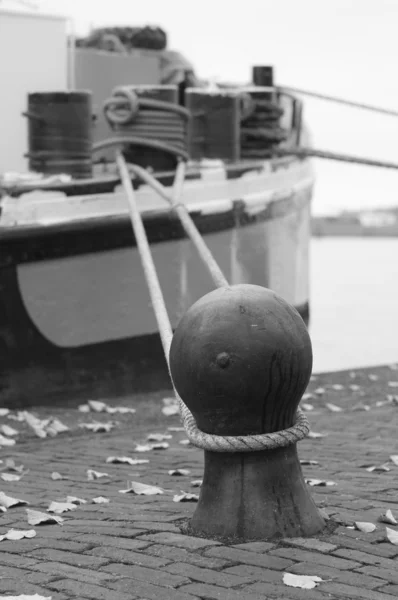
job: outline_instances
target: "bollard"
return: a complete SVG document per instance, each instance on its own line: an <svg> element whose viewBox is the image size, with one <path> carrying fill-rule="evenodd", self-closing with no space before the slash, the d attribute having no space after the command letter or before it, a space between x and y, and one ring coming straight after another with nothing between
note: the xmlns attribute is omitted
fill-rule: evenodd
<svg viewBox="0 0 398 600"><path fill-rule="evenodd" d="M247 540L314 535L323 529L325 523L312 499L303 477L291 428L295 424L298 405L309 381L312 367L312 346L306 327L298 312L273 291L259 286L242 284L218 289L204 296L190 308L180 322L174 334L170 351L170 370L176 390L195 418L197 427L203 433L218 437L217 448L209 450L204 443L205 455L204 476L197 507L188 527L189 533L214 538ZM254 442L260 434L272 434L265 436L269 449L253 450ZM239 439L238 450L228 447L228 439L235 444Z"/></svg>

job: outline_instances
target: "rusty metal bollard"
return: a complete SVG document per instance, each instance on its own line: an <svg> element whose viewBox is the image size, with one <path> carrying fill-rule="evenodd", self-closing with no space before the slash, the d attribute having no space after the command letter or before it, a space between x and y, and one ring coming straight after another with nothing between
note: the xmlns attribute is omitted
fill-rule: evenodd
<svg viewBox="0 0 398 600"><path fill-rule="evenodd" d="M306 327L297 311L271 290L259 286L242 284L218 289L204 296L191 307L180 322L174 334L170 351L170 369L176 390L196 421L196 434L190 436L194 443L205 449L205 470L198 505L189 525L190 533L205 536L245 540L314 535L323 529L325 523L310 495L302 474L295 443L308 433L308 424L298 405L309 381L312 367L312 346Z"/></svg>

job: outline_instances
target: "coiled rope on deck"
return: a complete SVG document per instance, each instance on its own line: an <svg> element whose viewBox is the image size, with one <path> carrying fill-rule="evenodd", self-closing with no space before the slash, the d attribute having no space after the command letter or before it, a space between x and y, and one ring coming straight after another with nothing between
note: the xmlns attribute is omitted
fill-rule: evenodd
<svg viewBox="0 0 398 600"><path fill-rule="evenodd" d="M309 431L309 423L303 412L298 408L295 425L285 430L265 434L244 436L218 436L200 431L193 415L173 386L175 395L179 404L182 421L188 437L192 444L202 449L217 452L250 452L264 450L270 450L294 444L307 436ZM170 372L169 355L173 334L164 299L146 235L140 212L137 205L128 169L122 154L119 149L116 153L116 160L128 200L130 215L135 237L147 282L167 364ZM165 189L147 173L142 173L143 169L133 164L131 169L141 176L171 204L171 208L176 211L187 233L195 245L204 263L207 267L217 287L226 287L228 283L202 238L184 205L180 203L180 198L184 179L185 165L181 162L177 168L176 176L172 196L168 195Z"/></svg>

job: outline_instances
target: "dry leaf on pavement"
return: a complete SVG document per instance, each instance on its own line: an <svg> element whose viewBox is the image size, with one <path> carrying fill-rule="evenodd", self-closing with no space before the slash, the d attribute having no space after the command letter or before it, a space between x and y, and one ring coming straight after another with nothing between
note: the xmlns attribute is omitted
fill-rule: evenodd
<svg viewBox="0 0 398 600"><path fill-rule="evenodd" d="M185 476L190 474L190 470L186 469L175 469L173 470L169 470L168 473L169 475L174 476Z"/></svg>
<svg viewBox="0 0 398 600"><path fill-rule="evenodd" d="M309 431L309 432L307 437L311 439L319 439L325 437L325 434L319 433L313 431Z"/></svg>
<svg viewBox="0 0 398 600"><path fill-rule="evenodd" d="M305 402L300 404L301 409L305 412L309 412L313 410L314 410L314 406L312 404L306 403Z"/></svg>
<svg viewBox="0 0 398 600"><path fill-rule="evenodd" d="M163 398L162 402L163 402L162 414L166 416L171 416L179 414L179 405L177 399L174 397L166 397L168 398Z"/></svg>
<svg viewBox="0 0 398 600"><path fill-rule="evenodd" d="M86 504L87 502L86 500L78 497L72 496L67 496L66 501L66 502L75 504L77 505Z"/></svg>
<svg viewBox="0 0 398 600"><path fill-rule="evenodd" d="M199 498L199 496L195 494L191 493L187 493L182 491L180 495L174 495L173 500L173 502L198 502Z"/></svg>
<svg viewBox="0 0 398 600"><path fill-rule="evenodd" d="M86 471L88 480L91 481L106 477L110 477L109 476L107 473L99 472L96 471L91 469L89 469Z"/></svg>
<svg viewBox="0 0 398 600"><path fill-rule="evenodd" d="M109 503L110 501L109 499L101 496L100 496L92 499L92 502L96 504Z"/></svg>
<svg viewBox="0 0 398 600"><path fill-rule="evenodd" d="M366 471L371 472L386 472L390 471L390 468L385 464L377 466L370 466L366 468Z"/></svg>
<svg viewBox="0 0 398 600"><path fill-rule="evenodd" d="M10 482L19 481L23 475L22 474L20 475L13 473L1 473L0 477L3 481Z"/></svg>
<svg viewBox="0 0 398 600"><path fill-rule="evenodd" d="M284 573L283 578L283 583L288 586L300 588L305 589L312 589L316 587L319 583L323 581L319 576L298 575L290 573Z"/></svg>
<svg viewBox="0 0 398 600"><path fill-rule="evenodd" d="M14 595L1 596L1 600L52 600L52 596L47 596L45 597L39 594L29 595L24 594L16 596Z"/></svg>
<svg viewBox="0 0 398 600"><path fill-rule="evenodd" d="M340 384L333 384L332 383L331 388L336 391L340 391L344 390L344 386Z"/></svg>
<svg viewBox="0 0 398 600"><path fill-rule="evenodd" d="M83 404L78 406L78 410L83 413L89 413L90 411L90 406L87 404Z"/></svg>
<svg viewBox="0 0 398 600"><path fill-rule="evenodd" d="M64 476L57 472L52 472L51 477L51 479L55 481L58 480L64 480L69 479L68 477Z"/></svg>
<svg viewBox="0 0 398 600"><path fill-rule="evenodd" d="M128 457L122 456L119 457L115 456L111 456L106 459L106 463L119 464L127 464L135 466L136 465L149 463L149 459L136 459Z"/></svg>
<svg viewBox="0 0 398 600"><path fill-rule="evenodd" d="M26 509L28 523L33 526L43 524L53 524L53 523L61 525L63 522L63 518L58 516L52 515L38 511L29 509Z"/></svg>
<svg viewBox="0 0 398 600"><path fill-rule="evenodd" d="M317 479L305 479L305 481L308 485L313 486L318 486L322 487L329 486L333 486L337 485L336 482L332 481L323 480Z"/></svg>
<svg viewBox="0 0 398 600"><path fill-rule="evenodd" d="M172 439L172 435L168 434L154 433L150 433L152 434L148 434L147 439L148 441L161 442L168 439Z"/></svg>
<svg viewBox="0 0 398 600"><path fill-rule="evenodd" d="M391 455L390 457L390 461L395 465L398 466L398 455Z"/></svg>
<svg viewBox="0 0 398 600"><path fill-rule="evenodd" d="M10 471L21 473L24 471L24 465L21 464L17 466L13 458L8 458L5 460L5 464L4 468Z"/></svg>
<svg viewBox="0 0 398 600"><path fill-rule="evenodd" d="M396 525L398 522L393 515L391 510L389 509L383 514L379 517L379 521L381 522L388 523L394 525Z"/></svg>
<svg viewBox="0 0 398 600"><path fill-rule="evenodd" d="M183 427L168 427L167 430L171 432L181 432L185 431L185 428Z"/></svg>
<svg viewBox="0 0 398 600"><path fill-rule="evenodd" d="M8 508L29 504L28 502L23 500L14 498L6 495L4 492L0 492L0 506L2 506L7 509Z"/></svg>
<svg viewBox="0 0 398 600"><path fill-rule="evenodd" d="M129 487L124 490L119 490L120 493L134 493L138 495L159 495L164 493L164 490L158 487L138 482L130 482Z"/></svg>
<svg viewBox="0 0 398 600"><path fill-rule="evenodd" d="M77 505L73 503L69 502L63 502L53 501L48 508L47 511L53 513L58 514L62 514L62 513L74 510L77 508Z"/></svg>
<svg viewBox="0 0 398 600"><path fill-rule="evenodd" d="M389 381L388 384L389 387L393 388L397 388L398 386L398 381Z"/></svg>
<svg viewBox="0 0 398 600"><path fill-rule="evenodd" d="M2 435L1 433L0 435L0 447L4 446L4 447L8 446L7 447L15 445L16 442L15 439L10 438Z"/></svg>
<svg viewBox="0 0 398 600"><path fill-rule="evenodd" d="M106 412L109 414L134 414L136 413L136 409L128 407L119 406L115 407L107 406Z"/></svg>
<svg viewBox="0 0 398 600"><path fill-rule="evenodd" d="M398 545L398 531L394 530L390 528L386 527L386 534L388 539L392 544L397 545Z"/></svg>
<svg viewBox="0 0 398 600"><path fill-rule="evenodd" d="M194 487L201 487L201 486L203 482L203 480L202 479L198 479L196 480L192 480L191 482L191 486Z"/></svg>
<svg viewBox="0 0 398 600"><path fill-rule="evenodd" d="M13 541L22 540L20 539L26 538L30 539L36 536L36 534L35 530L22 530L10 529L6 534L2 535L0 535L0 541L6 540Z"/></svg>
<svg viewBox="0 0 398 600"><path fill-rule="evenodd" d="M9 415L10 411L8 408L0 408L0 417L6 416Z"/></svg>
<svg viewBox="0 0 398 600"><path fill-rule="evenodd" d="M343 412L343 409L339 406L336 405L332 403L326 403L325 406L332 412Z"/></svg>
<svg viewBox="0 0 398 600"><path fill-rule="evenodd" d="M320 387L318 388L314 391L315 394L320 396L324 394L326 390L325 389L325 388Z"/></svg>
<svg viewBox="0 0 398 600"><path fill-rule="evenodd" d="M0 427L1 432L6 436L14 436L19 434L19 431L12 427L6 424L2 425Z"/></svg>
<svg viewBox="0 0 398 600"><path fill-rule="evenodd" d="M356 384L350 384L349 387L350 390L353 391L358 391L360 390L360 386Z"/></svg>
<svg viewBox="0 0 398 600"><path fill-rule="evenodd" d="M81 428L86 429L95 433L108 432L115 427L115 423L111 421L112 422L108 422L100 423L102 422L83 423L79 424L80 429Z"/></svg>
<svg viewBox="0 0 398 600"><path fill-rule="evenodd" d="M315 460L309 459L301 459L300 462L301 465L308 465L312 466L319 465L319 462Z"/></svg>
<svg viewBox="0 0 398 600"><path fill-rule="evenodd" d="M377 526L372 523L368 522L354 522L356 529L362 532L366 533L370 533L374 531L375 531L376 527Z"/></svg>

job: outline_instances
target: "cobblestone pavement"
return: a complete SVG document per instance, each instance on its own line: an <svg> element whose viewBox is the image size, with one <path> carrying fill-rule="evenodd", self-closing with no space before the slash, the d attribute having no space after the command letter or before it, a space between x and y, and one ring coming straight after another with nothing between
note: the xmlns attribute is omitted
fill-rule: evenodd
<svg viewBox="0 0 398 600"><path fill-rule="evenodd" d="M50 502L71 495L86 499L87 503L63 514L64 524L37 525L35 538L0 542L0 596L36 593L57 600L81 598L96 600L205 600L261 600L272 598L312 600L354 598L374 600L392 600L398 597L398 547L386 538L386 525L378 520L389 508L398 520L398 468L388 457L398 454L398 403L393 396L398 393L398 369L383 367L353 372L319 375L311 381L305 403L314 406L308 413L313 431L323 433L324 437L304 440L298 446L300 458L316 460L320 464L303 466L304 477L332 481L337 485L311 488L314 499L338 525L332 533L309 539L298 539L225 545L217 541L182 535L179 526L195 510L195 503L174 503L173 496L181 491L197 492L190 481L202 478L203 452L181 443L185 438L184 431L167 431L179 426L178 416L166 417L161 414L161 398L171 392L149 397L131 398L109 404L137 407L136 415L85 414L74 408L37 408L31 411L41 418L50 414L59 417L71 430L46 439L37 438L27 426L6 416L0 418L0 425L9 425L20 431L15 446L0 449L1 469L9 457L29 470L19 481L0 481L0 490L10 496L28 501L31 509L46 511ZM0 534L5 534L10 528L29 529L26 507L20 506L0 514ZM171 433L168 449L139 453L134 451L136 443L145 442L148 433ZM314 589L293 588L282 583L285 572L319 576L324 580ZM164 495L140 496L119 493L130 480L164 487ZM80 422L119 420L118 425L108 433L90 433L77 426ZM107 464L105 459L112 455L145 459L151 462L137 465ZM356 521L375 523L376 530L367 534L351 528ZM108 477L87 481L87 468L106 473ZM189 474L177 477L168 474L169 469L189 469ZM366 467L386 464L390 470L366 471ZM109 498L110 503L94 504L92 499L98 496ZM68 479L53 480L50 475L55 471ZM398 525L387 525L398 533ZM339 413L330 404L342 408Z"/></svg>

